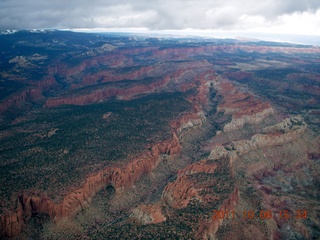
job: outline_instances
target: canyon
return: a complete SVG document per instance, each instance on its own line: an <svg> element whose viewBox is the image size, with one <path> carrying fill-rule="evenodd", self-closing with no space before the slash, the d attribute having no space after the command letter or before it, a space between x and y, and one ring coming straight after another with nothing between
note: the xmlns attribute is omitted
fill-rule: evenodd
<svg viewBox="0 0 320 240"><path fill-rule="evenodd" d="M68 48L61 52L59 41L47 43L46 47L37 45L41 34L49 34L54 38L56 33L42 33L38 36L23 31L19 36L0 36L11 40L12 48L4 60L7 67L0 71L1 80L6 83L1 91L0 109L2 126L0 130L1 152L0 173L0 239L106 239L176 239L315 239L320 236L319 209L319 97L318 47L289 44L239 42L235 40L181 39L164 38L157 42L154 38L105 35L85 35L78 45L67 41L76 33L67 32L61 33ZM273 215L268 220L259 218L259 212L271 210ZM15 47L27 42L26 53L15 52ZM233 217L215 217L216 211L233 213ZM243 213L252 210L256 215L254 219L244 218ZM307 217L294 218L297 211L307 211ZM290 219L282 219L282 211L289 211Z"/></svg>

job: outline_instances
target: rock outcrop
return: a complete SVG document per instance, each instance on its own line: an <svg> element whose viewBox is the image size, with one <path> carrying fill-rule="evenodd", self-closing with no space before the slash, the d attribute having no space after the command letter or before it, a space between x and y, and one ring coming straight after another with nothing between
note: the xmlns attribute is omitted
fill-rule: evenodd
<svg viewBox="0 0 320 240"><path fill-rule="evenodd" d="M239 197L239 188L233 185L230 175L230 169L228 152L221 144L216 144L213 148L208 158L190 165L183 169L179 170L177 178L175 181L168 184L163 191L161 200L162 204L169 206L174 209L182 209L187 207L192 201L204 206L209 206L215 203L221 202L215 210L219 211L221 210L230 212L235 210ZM213 239L220 226L222 225L223 219L219 219L213 218L214 213L213 211L209 213L210 219L200 217L198 228L195 232L195 239ZM217 189L218 194L212 189ZM227 177L230 181L224 181ZM233 190L229 191L231 186Z"/></svg>
<svg viewBox="0 0 320 240"><path fill-rule="evenodd" d="M2 236L16 236L21 230L26 222L36 213L42 213L46 214L54 221L59 221L64 218L70 218L90 204L93 198L99 191L108 186L112 186L116 191L120 191L129 188L145 174L151 172L161 162L160 154L173 155L181 153L181 147L178 135L185 129L201 124L205 119L200 109L202 102L195 100L193 110L200 110L196 113L184 113L179 119L172 122L171 125L173 130L172 139L158 143L151 147L151 150L134 159L123 166L110 166L86 178L85 182L82 187L73 191L65 196L61 203L55 203L41 194L35 194L30 192L26 192L20 195L18 199L16 210L5 214L1 215L0 232ZM159 207L149 206L140 206L134 213L135 218L142 224L165 221L165 217L162 215ZM203 163L198 163L191 167L192 171L198 171L201 167ZM106 113L106 117L110 117L111 113ZM207 171L207 166L204 167L203 171ZM89 102L83 102L84 105ZM200 90L200 94L204 94ZM181 174L184 174L182 170Z"/></svg>
<svg viewBox="0 0 320 240"><path fill-rule="evenodd" d="M159 163L162 158L159 158L160 154L166 154L171 155L178 154L181 150L181 146L175 133L173 133L172 139L159 143L153 146L150 151L135 159L123 167L108 167L86 178L85 182L82 187L73 191L64 197L62 202L57 204L53 202L45 196L38 194L36 195L31 192L26 192L20 195L17 202L16 211L3 214L0 218L0 230L1 236L17 236L27 221L36 213L43 213L48 215L53 221L58 221L64 218L69 218L75 215L76 213L85 208L91 203L93 197L106 186L112 186L116 191L120 191L131 186L144 174L151 172Z"/></svg>
<svg viewBox="0 0 320 240"><path fill-rule="evenodd" d="M2 102L0 104L0 114L2 114L8 111L9 109L14 108L20 108L24 107L25 104L33 102L38 102L45 99L44 98L41 93L42 92L37 89L27 89L17 93L16 93L11 96Z"/></svg>
<svg viewBox="0 0 320 240"><path fill-rule="evenodd" d="M156 224L161 222L166 221L166 217L163 214L161 210L161 206L160 204L156 204L154 205L141 205L134 209L131 215L130 214L130 218L136 221L138 222L136 223L143 225L152 224Z"/></svg>
<svg viewBox="0 0 320 240"><path fill-rule="evenodd" d="M264 119L270 115L274 114L274 110L268 103L264 103L254 98L252 95L238 91L233 85L229 83L225 80L221 80L221 83L218 83L215 85L217 89L219 94L222 95L223 99L222 103L218 105L218 111L222 112L226 115L232 115L232 119L230 123L226 124L223 129L226 133L232 131L242 128L246 124L257 124L261 123Z"/></svg>
<svg viewBox="0 0 320 240"><path fill-rule="evenodd" d="M256 134L252 136L250 140L244 140L232 141L229 145L224 147L220 144L215 143L212 147L209 157L209 159L214 159L218 157L227 156L230 158L230 164L232 165L239 157L257 149L267 147L282 145L295 140L301 136L304 132L307 127L307 125L300 116L295 116L293 117L284 119L283 121L272 126L267 127L262 130L263 133Z"/></svg>
<svg viewBox="0 0 320 240"><path fill-rule="evenodd" d="M149 173L161 162L160 154L174 155L181 153L181 147L178 136L187 129L200 125L205 121L205 117L201 107L206 104L209 85L202 79L205 75L198 76L187 88L182 84L180 84L181 80L190 69L182 69L169 76L164 77L160 82L154 82L144 85L139 85L126 89L107 89L101 90L85 95L75 97L57 98L49 98L44 107L52 107L64 104L69 104L84 105L89 103L98 102L112 96L116 96L120 99L130 99L138 94L154 92L157 89L163 88L166 84L171 83L176 84L185 91L198 86L198 91L193 100L189 100L192 104L192 112L185 113L176 120L171 122L171 126L173 130L172 139L158 143L151 147L151 150L145 153L122 166L110 166L86 178L85 182L82 187L73 191L66 195L60 203L55 203L42 194L35 194L31 192L24 192L19 197L15 211L6 213L1 215L0 230L1 235L8 236L15 236L20 232L24 225L31 217L34 213L43 213L48 215L53 221L59 221L64 218L69 218L88 206L91 202L93 197L106 186L111 186L117 191L129 188L144 174ZM137 213L144 216L137 218L142 222L148 222L142 212L147 210L152 212L146 214L152 218L156 222L164 218L150 208L145 206L140 208ZM64 74L70 74L85 68L85 65L81 69L71 70ZM50 87L52 83L49 82L42 87ZM112 114L106 113L102 118L107 118ZM206 76L212 74L210 71Z"/></svg>
<svg viewBox="0 0 320 240"><path fill-rule="evenodd" d="M215 215L214 213L211 218L208 220L204 220L199 223L199 228L197 233L196 234L196 238L199 239L216 239L215 236L218 230L221 226L224 220L224 218L218 218L214 217ZM231 212L234 211L237 205L240 196L239 189L236 187L228 199L226 199L217 211Z"/></svg>
<svg viewBox="0 0 320 240"><path fill-rule="evenodd" d="M43 107L48 108L54 107L65 104L78 105L84 105L88 104L95 103L107 100L111 98L116 98L120 100L129 100L139 95L152 93L164 90L168 84L175 84L170 88L175 89L180 91L179 86L176 82L180 82L181 77L183 76L188 69L184 70L184 69L176 72L170 76L170 75L160 78L156 81L151 81L150 83L136 84L127 88L123 88L111 87L101 89L93 91L89 93L78 94L74 96L48 98ZM193 87L196 85L190 85L189 87L181 90L186 91Z"/></svg>
<svg viewBox="0 0 320 240"><path fill-rule="evenodd" d="M209 160L205 159L191 165L181 170L179 170L177 178L174 182L169 183L165 188L162 195L162 201L166 204L172 207L177 209L184 208L188 205L191 199L196 199L199 201L203 201L204 196L200 196L199 192L203 190L203 186L200 186L189 178L192 174L203 173L213 174L217 167L217 163L209 163Z"/></svg>

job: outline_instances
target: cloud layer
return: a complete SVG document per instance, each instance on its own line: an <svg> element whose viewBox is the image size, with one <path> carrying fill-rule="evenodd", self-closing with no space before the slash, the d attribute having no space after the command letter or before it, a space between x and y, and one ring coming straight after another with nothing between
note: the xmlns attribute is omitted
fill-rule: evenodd
<svg viewBox="0 0 320 240"><path fill-rule="evenodd" d="M57 0L53 1L39 0L0 0L0 29L27 29L50 28L146 28L152 30L175 29L203 29L237 31L262 31L273 29L279 32L287 31L289 33L316 34L317 29L320 35L320 0L266 0L262 1L252 0L193 0L141 0L137 1L123 0Z"/></svg>

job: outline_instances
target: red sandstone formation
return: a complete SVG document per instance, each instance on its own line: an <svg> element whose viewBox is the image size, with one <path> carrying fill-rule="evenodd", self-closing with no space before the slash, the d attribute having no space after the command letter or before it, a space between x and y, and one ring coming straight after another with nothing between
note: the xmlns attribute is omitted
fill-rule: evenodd
<svg viewBox="0 0 320 240"><path fill-rule="evenodd" d="M45 76L42 80L37 82L29 81L28 80L28 84L32 86L24 89L22 91L14 93L1 102L0 103L0 114L4 113L10 109L11 108L17 108L21 107L23 108L25 104L41 103L41 102L45 101L45 97L41 94L45 91L47 91L52 88L56 88L58 87L57 83L54 78L55 77L49 76Z"/></svg>
<svg viewBox="0 0 320 240"><path fill-rule="evenodd" d="M44 107L55 107L63 104L82 105L98 102L105 100L111 97L116 97L123 100L129 100L140 94L145 94L154 92L159 91L165 88L167 84L171 82L175 83L182 77L186 70L179 70L171 76L167 76L156 82L152 82L149 84L139 84L129 88L109 88L101 89L91 92L91 93L78 96L65 97L51 98L47 99L46 103L45 103ZM187 89L183 89L186 91Z"/></svg>
<svg viewBox="0 0 320 240"><path fill-rule="evenodd" d="M213 159L218 158L224 156L228 156L230 159L230 166L238 159L238 157L260 148L269 147L280 145L293 141L299 138L303 134L307 127L306 123L302 119L299 115L295 117L287 118L281 122L272 126L263 129L264 134L256 134L252 136L250 140L243 140L233 141L228 148L233 150L228 151L220 144L214 144L210 153L209 159Z"/></svg>
<svg viewBox="0 0 320 240"><path fill-rule="evenodd" d="M177 135L174 132L172 139L167 141L161 142L153 146L150 151L137 158L128 164L122 167L108 167L88 177L82 187L73 191L64 197L62 202L58 204L53 203L50 199L41 195L37 196L30 193L24 193L19 198L16 211L1 215L0 229L1 235L8 236L15 236L20 232L24 225L34 213L43 213L48 214L51 219L58 221L64 218L72 217L74 214L83 209L91 202L93 197L103 188L107 186L112 186L118 191L130 187L144 174L151 172L159 163L161 159L158 157L162 154L172 155L177 154L181 151L181 146ZM199 115L191 113L187 113L172 124L176 133L181 127L178 123L183 125L185 122L194 121L187 118L195 116L199 119ZM150 210L149 206L142 209L149 209L152 213L152 219L156 221L163 219L156 211ZM202 163L198 163L190 168L197 169Z"/></svg>
<svg viewBox="0 0 320 240"><path fill-rule="evenodd" d="M148 84L150 85L140 85L125 89L111 88L107 88L102 90L98 90L88 94L79 96L72 97L58 98L48 98L44 106L47 108L54 107L65 104L80 105L84 105L99 102L107 99L111 97L116 97L119 99L128 100L132 99L136 95L149 93L154 92L159 88L165 85L167 79L162 80L164 81Z"/></svg>
<svg viewBox="0 0 320 240"><path fill-rule="evenodd" d="M120 50L115 53L110 52L103 55L99 55L93 56L89 59L83 60L79 65L72 67L59 63L48 67L48 76L36 83L30 82L33 86L31 91L36 91L39 97L44 92L51 88L60 88L53 76L56 75L65 79L71 85L69 89L74 89L97 84L97 81L107 82L125 79L131 79L144 78L154 74L155 68L149 66L124 74L116 74L103 70L94 74L84 76L80 83L74 83L74 78L79 78L79 74L83 74L84 70L92 69L103 66L113 67L126 66L135 66L131 57L143 53L149 53L159 60L164 59L167 61L171 58L177 60L192 56L201 55L209 55L217 51L232 52L240 50L250 52L286 52L291 53L295 52L300 53L315 53L320 52L320 48L271 47L267 46L228 45L224 46L210 46L183 48L174 49L174 48L163 49L161 50L156 47ZM152 85L143 90L143 87L137 86L130 90L130 89L118 92L115 89L98 91L85 95L81 101L80 96L68 98L57 98L49 99L45 105L47 107L57 106L63 104L78 104L82 105L86 102L90 103L103 100L103 99L117 95L124 99L126 94L129 94L128 100L138 94L152 92L163 86L161 82L159 87ZM255 120L241 119L240 116L237 122L232 123L232 125L226 127L226 130L241 127L242 123L248 121L258 122L267 115L272 114L272 111L269 105L254 106L258 102L252 102L252 107L249 111L260 108L265 110L256 116ZM19 106L22 99L24 102L26 93L31 90L23 90L22 93L14 94L0 104L0 112L3 113L8 110L11 106ZM304 91L314 94L320 93L318 88L307 86L301 86ZM209 66L210 64L205 61L199 61L197 66L192 67ZM179 88L185 91L192 86L182 89L191 83L185 83L180 86L177 81ZM317 76L307 76L313 78L317 78ZM42 96L40 101L44 100ZM243 115L247 113L238 113ZM35 102L39 103L39 99Z"/></svg>
<svg viewBox="0 0 320 240"><path fill-rule="evenodd" d="M195 183L190 180L188 176L198 173L210 173L210 174L214 173L216 168L217 168L217 164L213 163L209 163L208 160L202 160L195 163L185 168L186 169L179 170L177 180L173 182L168 184L165 188L162 195L162 201L166 204L174 208L179 209L184 208L187 206L191 199L197 199L201 202L203 197L199 195L199 192L203 190L202 186L197 187Z"/></svg>
<svg viewBox="0 0 320 240"><path fill-rule="evenodd" d="M257 124L259 123L268 116L274 113L273 108L268 103L264 103L254 98L252 95L240 92L231 84L225 80L221 80L221 83L217 83L216 86L218 93L222 95L223 99L222 103L218 105L218 111L224 112L224 114L233 116L231 122L225 125L223 130L226 132L233 131L242 128L246 124Z"/></svg>
<svg viewBox="0 0 320 240"><path fill-rule="evenodd" d="M183 169L179 170L177 179L166 186L163 192L161 200L162 204L166 204L175 209L179 209L186 208L191 200L198 200L200 204L206 202L213 202L220 199L221 196L209 194L202 194L207 191L205 189L219 183L211 180L210 182L203 184L190 178L193 175L201 173L213 174L217 171L218 165L225 161L227 154L213 154L207 159L205 159L190 165ZM222 225L223 219L216 219L210 218L210 220L200 220L198 230L196 233L196 239L213 239L220 226ZM234 190L229 196L219 207L218 211L222 210L231 212L235 210L239 197L239 191L236 186ZM217 143L215 150L216 151L223 147Z"/></svg>
<svg viewBox="0 0 320 240"><path fill-rule="evenodd" d="M38 102L44 99L41 92L37 89L27 89L20 92L10 96L10 98L8 98L2 102L0 104L0 114L2 114L9 110L10 108L14 107L16 108L23 107L26 103L31 102Z"/></svg>
<svg viewBox="0 0 320 240"><path fill-rule="evenodd" d="M189 129L189 128L193 128L194 126L198 126L202 124L205 120L205 117L202 111L197 113L188 113L184 114L177 120L172 122L171 125L174 129L176 129L178 135L181 136L183 132Z"/></svg>
<svg viewBox="0 0 320 240"><path fill-rule="evenodd" d="M203 108L208 105L209 99L209 94L210 82L216 79L214 71L207 71L195 77L194 84L199 83L197 90L197 94L191 96L186 99L192 104L193 108L193 112L184 114L180 116L178 120L172 122L171 125L176 130L178 135L182 136L184 131L189 130L187 129L202 125L206 120ZM183 91L187 90L186 86ZM192 85L190 88L194 86Z"/></svg>
<svg viewBox="0 0 320 240"><path fill-rule="evenodd" d="M85 183L81 188L76 190L65 196L63 200L60 204L56 204L46 197L41 196L35 196L29 193L24 193L18 198L17 209L15 212L7 213L1 216L1 220L0 229L1 235L8 236L14 236L18 234L24 225L34 213L44 213L49 215L54 221L58 221L63 218L72 217L74 214L83 209L91 202L93 197L103 188L107 186L112 186L118 191L122 189L130 187L135 182L144 174L150 172L158 165L160 160L159 155L162 154L174 155L181 151L181 147L177 135L173 132L173 139L159 143L152 147L150 151L123 167L108 167L93 175L88 177ZM152 216L157 222L162 217L154 212Z"/></svg>
<svg viewBox="0 0 320 240"><path fill-rule="evenodd" d="M146 225L147 224L155 224L160 223L164 221L166 221L166 217L163 214L161 210L161 206L160 204L150 205L145 205L143 204L133 210L133 212L130 216L130 217L138 222L138 224Z"/></svg>
<svg viewBox="0 0 320 240"><path fill-rule="evenodd" d="M141 79L149 77L154 77L155 73L154 75L155 67L153 66L147 66L131 72L123 74L116 74L114 71L108 70L99 71L98 73L87 75L83 77L81 82L79 83L72 83L71 88L72 89L83 88L81 87L99 84L99 82L105 83L106 82L114 82L124 80L134 80Z"/></svg>
<svg viewBox="0 0 320 240"><path fill-rule="evenodd" d="M56 74L64 76L67 76L75 74L81 72L86 69L101 66L118 67L128 65L126 66L133 64L132 60L129 58L118 52L116 53L110 53L102 55L92 57L83 61L78 65L74 67L66 66L68 65L59 64L52 66L48 69L48 74L52 75Z"/></svg>
<svg viewBox="0 0 320 240"><path fill-rule="evenodd" d="M210 220L204 220L200 222L198 231L196 235L197 240L198 239L215 239L215 236L219 228L222 224L224 219L214 218L215 214L213 214ZM217 211L222 211L226 212L226 211L230 212L234 211L238 202L239 198L239 192L238 187L236 187L233 192L228 199L227 198Z"/></svg>
<svg viewBox="0 0 320 240"><path fill-rule="evenodd" d="M85 208L92 200L95 194L107 186L113 186L116 191L120 191L131 186L144 174L151 172L159 163L161 159L158 157L162 154L172 155L177 154L181 151L181 146L177 134L183 129L191 127L190 122L194 125L200 124L204 117L200 112L196 113L186 113L179 119L171 124L174 130L172 139L167 141L161 142L153 146L150 151L135 159L126 165L117 167L114 166L108 167L88 177L82 187L73 191L64 197L61 203L54 203L49 199L42 195L35 195L31 193L24 193L19 196L16 211L10 212L1 215L0 233L4 236L14 236L18 234L24 225L34 213L46 213L53 221L58 221L62 219L71 217L79 211ZM200 110L202 104L206 102L208 91L204 81L201 82L198 93L193 103L194 107L193 110ZM100 100L99 95L97 98L96 93L83 98L81 97L77 98L77 104L85 104ZM75 99L62 99L50 102L50 98L45 106L55 106L68 103L72 104ZM147 87L143 87L139 92L139 86L127 90L125 95L126 99L135 94L145 92ZM177 79L187 72L184 70L177 72L173 77L164 77L164 85L169 81L180 81ZM201 162L191 166L192 171L199 171L203 163ZM155 221L162 219L156 210L152 215ZM149 84L149 88L153 88L158 87L159 83ZM131 90L132 95L128 94ZM213 169L208 172L214 171L214 165ZM119 92L122 90L114 90ZM203 167L208 168L208 165ZM202 170L207 172L207 169ZM150 209L146 207L143 209Z"/></svg>
<svg viewBox="0 0 320 240"><path fill-rule="evenodd" d="M174 132L172 140L161 142L153 146L150 152L144 154L123 167L108 167L91 176L87 177L85 182L82 187L66 195L61 203L56 204L46 197L40 195L36 196L31 193L24 193L19 196L16 210L13 212L2 214L0 220L0 230L1 236L16 236L20 232L24 225L34 213L46 213L53 221L58 221L62 219L71 217L91 203L93 197L106 186L113 186L117 192L118 191L131 186L144 174L151 172L160 162L159 154L165 154L172 155L177 154L181 151L181 147L177 137Z"/></svg>

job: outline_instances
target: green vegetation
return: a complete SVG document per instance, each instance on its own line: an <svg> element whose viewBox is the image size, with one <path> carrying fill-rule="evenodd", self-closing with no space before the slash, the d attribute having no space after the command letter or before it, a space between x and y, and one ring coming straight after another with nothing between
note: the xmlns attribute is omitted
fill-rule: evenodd
<svg viewBox="0 0 320 240"><path fill-rule="evenodd" d="M69 186L81 182L84 178L85 174L89 173L109 164L113 161L121 161L146 149L146 144L152 144L172 137L169 121L178 117L180 113L189 110L190 104L184 100L183 94L177 93L167 93L163 94L151 95L139 99L128 101L119 101L83 106L63 106L51 109L40 109L26 116L30 120L2 129L10 135L0 140L1 151L0 180L3 184L1 198L9 199L12 192L33 188L48 192L52 197L61 193L61 189L65 189ZM104 119L103 115L110 112L110 117Z"/></svg>

